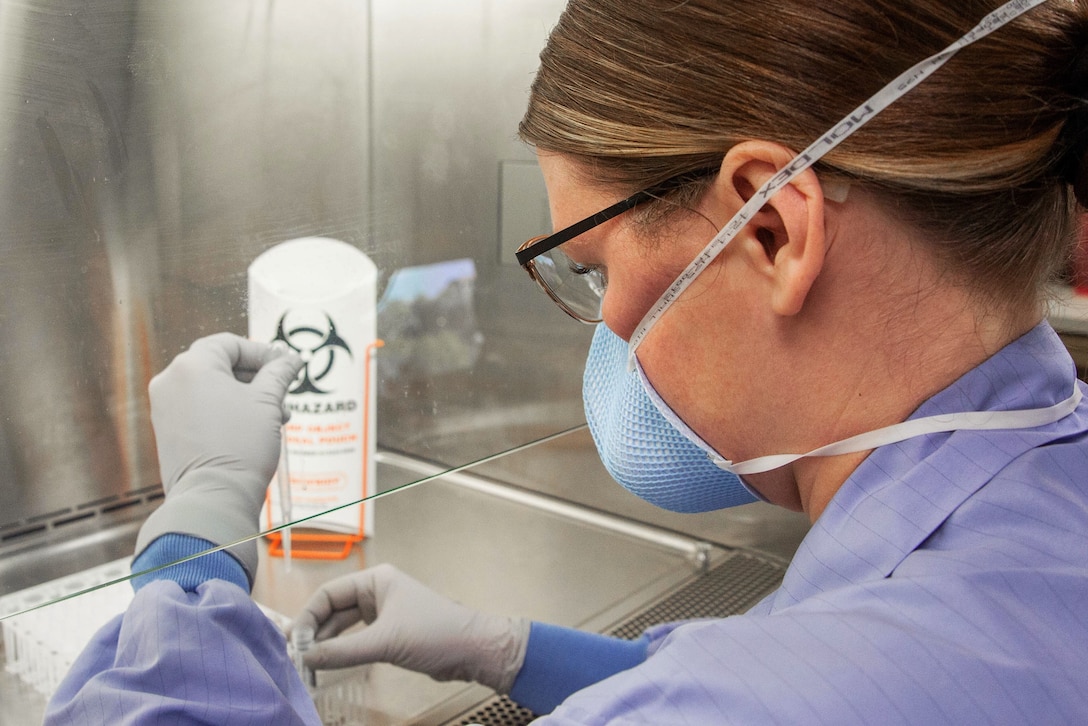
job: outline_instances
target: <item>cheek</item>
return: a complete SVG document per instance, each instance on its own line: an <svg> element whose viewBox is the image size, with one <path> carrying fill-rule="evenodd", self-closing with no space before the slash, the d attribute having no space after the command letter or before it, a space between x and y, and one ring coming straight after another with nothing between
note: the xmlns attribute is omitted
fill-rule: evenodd
<svg viewBox="0 0 1088 726"><path fill-rule="evenodd" d="M687 261L683 253L678 254L670 247L659 246L652 249L648 248L645 242L636 238L628 237L613 244L611 240L607 248L607 258L602 260L607 268L608 284L602 307L602 314L604 321L612 331L625 340L629 340L638 324L683 270Z"/></svg>
<svg viewBox="0 0 1088 726"><path fill-rule="evenodd" d="M641 320L675 278L658 275L646 275L645 264L639 268L609 265L608 272L608 287L602 304L602 316L608 328L624 340L629 340Z"/></svg>

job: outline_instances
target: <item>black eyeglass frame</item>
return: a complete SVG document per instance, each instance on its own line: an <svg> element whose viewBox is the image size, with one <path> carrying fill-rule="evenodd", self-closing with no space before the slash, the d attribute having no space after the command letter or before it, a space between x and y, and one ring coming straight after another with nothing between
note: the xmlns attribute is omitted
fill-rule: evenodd
<svg viewBox="0 0 1088 726"><path fill-rule="evenodd" d="M718 173L721 167L707 167L677 175L651 187L638 192L580 221L550 235L531 239L516 251L516 260L539 283L539 279L532 273L528 266L533 259L598 226L637 206L657 198L690 182Z"/></svg>

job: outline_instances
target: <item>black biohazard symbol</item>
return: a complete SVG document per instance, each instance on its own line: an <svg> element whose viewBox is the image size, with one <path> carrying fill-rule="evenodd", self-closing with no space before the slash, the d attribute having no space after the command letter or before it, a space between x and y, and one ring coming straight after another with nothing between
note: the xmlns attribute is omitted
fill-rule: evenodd
<svg viewBox="0 0 1088 726"><path fill-rule="evenodd" d="M278 322L276 335L273 341L282 341L301 356L305 362L299 378L289 390L289 394L313 393L320 394L327 394L331 391L320 389L317 384L328 376L336 362L338 350L342 350L349 358L353 355L348 345L337 333L331 317L326 314L327 330L323 331L311 326L301 326L285 331L285 320L288 313L284 313Z"/></svg>

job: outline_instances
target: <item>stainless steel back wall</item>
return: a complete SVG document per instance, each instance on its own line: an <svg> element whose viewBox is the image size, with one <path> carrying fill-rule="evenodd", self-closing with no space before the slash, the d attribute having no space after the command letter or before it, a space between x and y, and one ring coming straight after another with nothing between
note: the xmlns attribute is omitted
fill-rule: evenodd
<svg viewBox="0 0 1088 726"><path fill-rule="evenodd" d="M310 234L338 237L369 253L384 275L405 266L469 256L476 263L475 312L483 351L475 365L451 375L383 380L378 445L458 464L580 421L580 360L590 333L556 311L499 249L503 163L531 164L532 156L515 137L539 49L564 4L558 0L485 1L311 0L4 0L0 5L0 449L0 537L7 527L158 482L146 397L149 378L196 337L223 329L245 334L245 269L258 253L279 241ZM530 214L546 226L546 209L506 209L510 215Z"/></svg>

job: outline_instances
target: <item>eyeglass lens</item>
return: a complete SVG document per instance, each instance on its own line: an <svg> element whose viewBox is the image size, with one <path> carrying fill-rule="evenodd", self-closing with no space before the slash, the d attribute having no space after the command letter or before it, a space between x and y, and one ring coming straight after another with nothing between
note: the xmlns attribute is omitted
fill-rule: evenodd
<svg viewBox="0 0 1088 726"><path fill-rule="evenodd" d="M533 263L535 273L552 295L576 317L588 322L596 322L601 320L601 306L606 287L606 278L599 269L582 267L576 263L557 247L534 258Z"/></svg>

